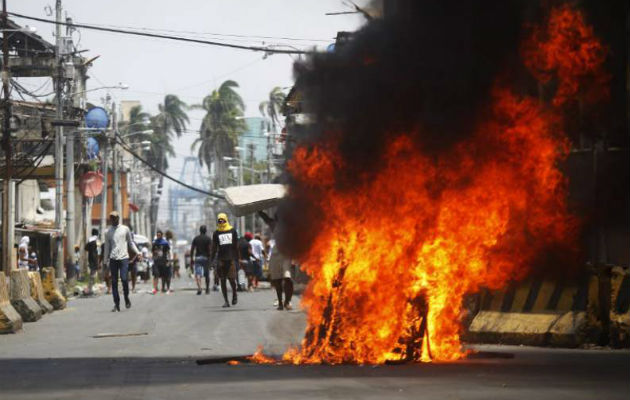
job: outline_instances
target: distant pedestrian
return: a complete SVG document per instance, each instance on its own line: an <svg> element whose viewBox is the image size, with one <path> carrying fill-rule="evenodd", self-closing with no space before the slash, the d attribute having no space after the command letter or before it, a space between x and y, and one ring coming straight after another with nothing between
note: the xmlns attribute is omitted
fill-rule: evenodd
<svg viewBox="0 0 630 400"><path fill-rule="evenodd" d="M175 256L174 251L175 247L174 236L173 232L171 230L167 230L164 234L164 236L169 245L169 251L167 257L168 274L166 282L167 286L167 294L171 293L171 285L172 279L175 274Z"/></svg>
<svg viewBox="0 0 630 400"><path fill-rule="evenodd" d="M121 223L118 211L112 211L109 216L111 226L106 234L105 243L104 256L105 264L109 265L112 281L112 288L114 304L113 312L120 311L120 298L118 288L118 279L120 278L122 282L126 308L131 308L131 303L129 297L128 275L129 259L130 258L129 249L133 252L132 256L139 255L139 251L131 238L131 233L128 227Z"/></svg>
<svg viewBox="0 0 630 400"><path fill-rule="evenodd" d="M163 236L162 230L158 230L156 234L156 238L153 242L152 248L153 258L153 274L154 278L153 283L153 294L157 293L158 285L158 279L161 280L161 291L164 293L169 293L170 285L170 269L168 264L168 260L170 252L170 246L167 240Z"/></svg>
<svg viewBox="0 0 630 400"><path fill-rule="evenodd" d="M224 212L217 215L217 229L214 233L212 239L212 247L210 257L212 261L217 256L217 271L221 284L221 289L224 299L224 303L223 307L231 307L228 301L226 280L229 280L232 291L232 305L237 305L236 276L236 265L240 262L239 258L238 243L238 236L237 232L229 223L227 215Z"/></svg>
<svg viewBox="0 0 630 400"><path fill-rule="evenodd" d="M75 244L74 249L73 259L74 275L75 279L78 280L80 279L80 246L77 244Z"/></svg>
<svg viewBox="0 0 630 400"><path fill-rule="evenodd" d="M138 264L141 252L140 251L135 255L130 257L129 264L129 271L131 283L131 292L134 293L136 292L135 287L136 287L138 271ZM130 233L132 242L135 244L135 240L133 228L132 226L129 226Z"/></svg>
<svg viewBox="0 0 630 400"><path fill-rule="evenodd" d="M99 243L98 239L99 233L98 229L92 229L90 238L89 237L85 246L85 250L88 256L89 277L88 284L86 294L93 295L93 288L95 277L98 269L99 259Z"/></svg>
<svg viewBox="0 0 630 400"><path fill-rule="evenodd" d="M209 294L210 274L209 263L212 240L207 235L207 229L205 225L202 225L199 229L200 234L193 238L189 255L191 260L191 268L194 272L194 275L198 290L197 295L202 294L201 285L201 277L205 277L205 293Z"/></svg>
<svg viewBox="0 0 630 400"><path fill-rule="evenodd" d="M29 259L29 271L31 271L35 272L39 271L38 257L36 252L33 246L29 246L29 254L30 252Z"/></svg>
<svg viewBox="0 0 630 400"><path fill-rule="evenodd" d="M262 268L266 254L263 244L261 240L261 236L258 232L254 237L249 243L251 248L252 256L251 261L253 273L253 287L258 289L258 284L260 279L262 279Z"/></svg>
<svg viewBox="0 0 630 400"><path fill-rule="evenodd" d="M29 257L29 248L30 238L27 236L23 236L20 240L18 248L18 269L29 269L30 260Z"/></svg>
<svg viewBox="0 0 630 400"><path fill-rule="evenodd" d="M251 261L252 255L252 250L249 242L253 239L253 235L249 232L246 232L243 237L240 238L238 243L240 256L240 265L245 274L247 283L247 291L253 291L253 266Z"/></svg>
<svg viewBox="0 0 630 400"><path fill-rule="evenodd" d="M273 246L270 251L270 256L269 266L271 278L271 282L276 291L278 303L277 309L280 310L286 309L291 311L292 307L291 303L293 292L293 282L291 276L291 259L287 257L278 250L277 246ZM277 225L277 218L272 218L262 211L258 211L259 215L274 233ZM283 299L283 291L284 293L284 302Z"/></svg>

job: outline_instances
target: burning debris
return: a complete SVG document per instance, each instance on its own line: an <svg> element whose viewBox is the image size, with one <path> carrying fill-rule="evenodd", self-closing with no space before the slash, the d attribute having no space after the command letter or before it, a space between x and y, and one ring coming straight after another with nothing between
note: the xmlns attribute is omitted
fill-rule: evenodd
<svg viewBox="0 0 630 400"><path fill-rule="evenodd" d="M373 22L339 53L318 55L295 69L317 121L311 132L300 138L288 166L290 188L287 200L280 208L279 247L299 259L312 279L302 300L308 314L306 335L300 347L287 350L283 360L290 363L357 363L375 364L404 361L454 360L465 356L459 339L463 297L484 287L496 289L525 276L539 254L552 246L570 249L574 244L578 224L566 204L566 180L557 165L568 155L569 145L564 129L564 105L587 93L600 100L605 94L604 51L581 12L566 5L554 9L533 28L527 28L523 8L501 0L478 6L477 2L422 1L413 17ZM554 89L550 100L535 93L543 84ZM258 352L253 362L276 362Z"/></svg>

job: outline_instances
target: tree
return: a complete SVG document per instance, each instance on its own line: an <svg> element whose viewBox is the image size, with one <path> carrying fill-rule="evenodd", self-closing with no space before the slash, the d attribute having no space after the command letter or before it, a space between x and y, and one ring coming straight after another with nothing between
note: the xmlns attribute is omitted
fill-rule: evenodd
<svg viewBox="0 0 630 400"><path fill-rule="evenodd" d="M171 137L174 135L179 138L186 129L189 119L186 112L187 105L175 95L171 94L166 94L163 104L158 105L159 112L156 116L156 125L158 125L162 132Z"/></svg>
<svg viewBox="0 0 630 400"><path fill-rule="evenodd" d="M206 165L209 171L213 162L216 168L215 187L225 187L227 177L224 156L233 156L235 147L238 142L238 137L248 129L243 117L245 106L243 100L236 90L239 86L237 82L228 79L220 85L220 87L204 98L201 104L192 107L204 110L206 113L202 121L199 137L193 143L192 150L198 149L199 162Z"/></svg>
<svg viewBox="0 0 630 400"><path fill-rule="evenodd" d="M280 115L286 96L282 91L281 87L275 87L270 91L268 100L264 101L259 104L259 110L261 114L265 117L269 118L271 125L271 130L276 133L277 128L280 124Z"/></svg>

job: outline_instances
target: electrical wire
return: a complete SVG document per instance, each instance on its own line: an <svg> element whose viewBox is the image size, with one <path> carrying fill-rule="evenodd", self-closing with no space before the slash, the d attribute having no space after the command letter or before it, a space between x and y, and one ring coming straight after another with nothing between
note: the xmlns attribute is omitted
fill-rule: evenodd
<svg viewBox="0 0 630 400"><path fill-rule="evenodd" d="M213 197L221 199L225 199L225 197L221 195L198 188L187 184L179 180L156 168L143 158L141 157L132 150L120 139L120 135L117 134L115 140L121 147L135 158L147 166L152 170L162 176L191 190Z"/></svg>
<svg viewBox="0 0 630 400"><path fill-rule="evenodd" d="M187 31L173 30L161 28L156 28L136 27L120 25L91 23L90 25L94 26L115 28L122 29L132 29L153 32L165 32L173 34L183 34L199 36L229 37L251 39L261 39L284 40L306 42L330 42L331 39L296 38L295 37L277 36L252 35L232 34L209 32Z"/></svg>
<svg viewBox="0 0 630 400"><path fill-rule="evenodd" d="M54 141L50 141L43 151L40 154L40 156L38 156L39 160L35 162L35 164L31 169L28 174L25 175L21 180L16 183L17 186L29 178L34 171L39 167L45 158L47 152L50 148ZM18 176L28 169L28 168L29 167L25 168L17 174Z"/></svg>
<svg viewBox="0 0 630 400"><path fill-rule="evenodd" d="M290 50L278 49L260 46L249 46L223 42L204 40L168 35L135 31L102 27L92 25L75 23L59 22L52 20L40 18L11 12L7 14L16 17L45 23L93 30L123 34L137 36L148 37L178 41L193 43L251 51L261 51L266 53L285 54L306 54L310 53L309 51L294 49Z"/></svg>

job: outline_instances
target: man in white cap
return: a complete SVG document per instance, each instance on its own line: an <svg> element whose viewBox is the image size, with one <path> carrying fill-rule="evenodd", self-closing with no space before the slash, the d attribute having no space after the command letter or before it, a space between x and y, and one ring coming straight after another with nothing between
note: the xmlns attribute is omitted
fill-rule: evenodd
<svg viewBox="0 0 630 400"><path fill-rule="evenodd" d="M128 277L129 257L130 259L129 250L141 257L141 255L132 239L130 231L128 227L120 223L119 213L113 210L109 215L109 219L111 225L106 234L104 250L104 257L105 265L109 266L111 272L112 286L114 305L112 312L120 312L120 298L118 290L118 283L119 275L122 282L126 308L130 308L131 304L129 297Z"/></svg>

